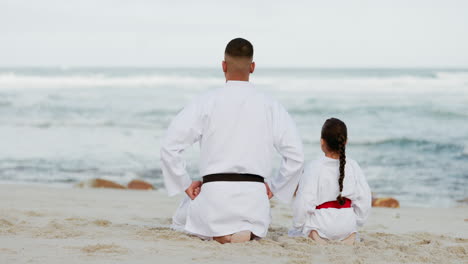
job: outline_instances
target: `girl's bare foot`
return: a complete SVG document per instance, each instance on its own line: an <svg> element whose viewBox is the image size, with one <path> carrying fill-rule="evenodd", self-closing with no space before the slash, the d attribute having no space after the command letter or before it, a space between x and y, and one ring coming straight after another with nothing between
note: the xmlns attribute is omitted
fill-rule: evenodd
<svg viewBox="0 0 468 264"><path fill-rule="evenodd" d="M354 245L356 238L356 233L353 233L346 238L342 240L343 243L347 245Z"/></svg>
<svg viewBox="0 0 468 264"><path fill-rule="evenodd" d="M309 235L310 239L311 238L319 244L323 245L327 244L327 240L326 240L319 236L318 232L316 230L312 230Z"/></svg>

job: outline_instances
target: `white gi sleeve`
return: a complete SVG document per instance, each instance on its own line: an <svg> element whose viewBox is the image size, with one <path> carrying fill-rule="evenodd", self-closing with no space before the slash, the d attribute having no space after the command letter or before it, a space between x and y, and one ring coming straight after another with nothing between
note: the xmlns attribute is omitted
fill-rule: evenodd
<svg viewBox="0 0 468 264"><path fill-rule="evenodd" d="M292 207L293 211L293 228L301 231L305 223L308 214L314 213L315 209L318 204L318 179L317 170L315 169L313 164L310 164L305 167L304 172L301 177L296 195L293 201Z"/></svg>
<svg viewBox="0 0 468 264"><path fill-rule="evenodd" d="M353 200L352 206L356 215L357 225L360 226L364 225L370 213L372 201L371 191L364 174L361 169L359 165L355 162L353 162L354 171L356 174L356 186L357 196L355 200Z"/></svg>
<svg viewBox="0 0 468 264"><path fill-rule="evenodd" d="M304 157L301 138L300 137L294 122L286 110L280 104L276 104L273 108L273 117L272 115L274 147L282 157L281 165L278 174L271 179L271 188L274 195L281 201L288 204L291 200L295 191L303 170Z"/></svg>
<svg viewBox="0 0 468 264"><path fill-rule="evenodd" d="M201 139L202 133L202 120L201 107L197 100L185 107L172 121L161 144L160 154L163 177L166 189L169 195L172 196L184 191L189 187L192 181L186 169L186 163L182 156L183 151L190 146Z"/></svg>

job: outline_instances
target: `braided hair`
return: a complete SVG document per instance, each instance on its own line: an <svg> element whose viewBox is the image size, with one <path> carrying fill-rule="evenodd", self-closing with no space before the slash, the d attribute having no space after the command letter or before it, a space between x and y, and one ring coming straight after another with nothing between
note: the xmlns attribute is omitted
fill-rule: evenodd
<svg viewBox="0 0 468 264"><path fill-rule="evenodd" d="M346 155L345 150L347 139L347 128L344 122L336 118L327 119L322 128L321 134L321 138L325 141L329 150L335 152L339 154L339 159L340 163L339 170L339 177L338 181L339 185L339 194L337 200L340 205L344 205L345 200L342 196L343 187L343 183L345 175Z"/></svg>

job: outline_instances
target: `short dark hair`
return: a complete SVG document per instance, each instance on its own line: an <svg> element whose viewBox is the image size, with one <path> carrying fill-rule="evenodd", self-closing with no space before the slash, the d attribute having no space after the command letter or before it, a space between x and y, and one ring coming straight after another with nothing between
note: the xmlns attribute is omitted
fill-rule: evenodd
<svg viewBox="0 0 468 264"><path fill-rule="evenodd" d="M252 44L247 40L242 38L235 38L228 43L225 50L225 54L232 57L240 57L253 58L253 53L254 53Z"/></svg>

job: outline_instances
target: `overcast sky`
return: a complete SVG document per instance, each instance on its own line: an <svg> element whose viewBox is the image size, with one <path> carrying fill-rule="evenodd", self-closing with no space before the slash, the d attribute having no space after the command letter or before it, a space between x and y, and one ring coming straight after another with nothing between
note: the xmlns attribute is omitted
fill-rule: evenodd
<svg viewBox="0 0 468 264"><path fill-rule="evenodd" d="M262 1L244 0L240 1L112 0L0 0L0 66L95 66L218 67L226 44L231 38L242 37L249 39L254 44L256 65L274 67L468 67L468 1L442 0L402 0L338 1L332 0L312 1L308 0L294 1Z"/></svg>

